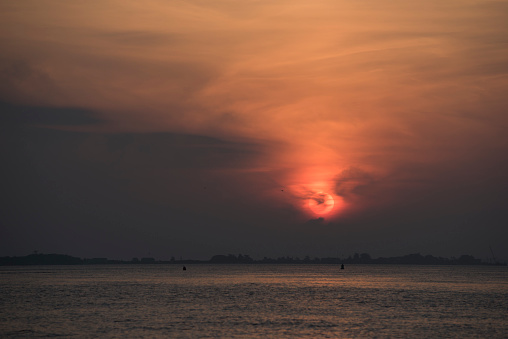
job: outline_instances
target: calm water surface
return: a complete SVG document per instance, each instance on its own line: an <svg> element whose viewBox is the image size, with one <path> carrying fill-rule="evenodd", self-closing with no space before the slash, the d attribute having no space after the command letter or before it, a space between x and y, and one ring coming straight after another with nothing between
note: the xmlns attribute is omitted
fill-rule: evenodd
<svg viewBox="0 0 508 339"><path fill-rule="evenodd" d="M126 265L122 266L78 266L0 267L0 337L151 337L233 337L256 338L312 337L355 338L361 337L422 338L453 337L508 338L508 269L504 267L452 266L346 266L345 270L329 265L187 265L187 271L176 265Z"/></svg>

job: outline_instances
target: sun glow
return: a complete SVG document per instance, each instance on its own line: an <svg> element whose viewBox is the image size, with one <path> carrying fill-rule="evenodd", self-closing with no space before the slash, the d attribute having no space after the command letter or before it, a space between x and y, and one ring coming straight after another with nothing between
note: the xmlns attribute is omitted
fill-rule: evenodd
<svg viewBox="0 0 508 339"><path fill-rule="evenodd" d="M333 196L327 193L322 192L318 192L310 197L308 200L309 204L309 207L313 213L319 215L323 215L327 214L333 210L335 203Z"/></svg>
<svg viewBox="0 0 508 339"><path fill-rule="evenodd" d="M296 203L307 218L319 218L334 219L346 208L344 200L339 196L334 193L334 186L335 172L322 167L312 167L295 174L292 178L293 184L286 187L293 197L297 199L293 200Z"/></svg>

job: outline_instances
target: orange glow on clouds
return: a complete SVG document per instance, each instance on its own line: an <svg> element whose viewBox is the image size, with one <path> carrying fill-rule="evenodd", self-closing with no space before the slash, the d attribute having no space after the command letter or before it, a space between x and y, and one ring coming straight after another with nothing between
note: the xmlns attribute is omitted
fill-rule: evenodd
<svg viewBox="0 0 508 339"><path fill-rule="evenodd" d="M321 217L327 220L338 218L347 206L343 198L335 194L334 181L337 169L332 167L320 166L310 167L287 176L286 179L291 183L287 187L289 191L294 198L294 203L307 218L316 218Z"/></svg>
<svg viewBox="0 0 508 339"><path fill-rule="evenodd" d="M3 94L11 100L34 105L58 107L80 107L92 110L111 123L96 127L107 131L164 131L204 135L230 141L244 141L266 145L266 151L240 170L265 173L290 191L291 195L283 197L309 215L317 215L307 199L321 192L333 195L334 205L324 216L332 219L351 206L352 197L366 197L366 187L373 182L372 173L381 173L393 181L385 196L400 184L415 185L423 174L411 169L445 160L453 164L461 153L455 150L475 148L478 140L494 145L505 132L496 128L507 124L504 96L508 85L506 73L506 19L502 2L465 1L350 1L332 0L315 2L303 1L129 1L113 2L93 1L85 2L27 1L4 1L0 6L0 36L2 43L2 74L16 74L3 82ZM347 168L360 168L355 177L345 178L345 194L337 195L336 176ZM365 202L356 198L355 205Z"/></svg>

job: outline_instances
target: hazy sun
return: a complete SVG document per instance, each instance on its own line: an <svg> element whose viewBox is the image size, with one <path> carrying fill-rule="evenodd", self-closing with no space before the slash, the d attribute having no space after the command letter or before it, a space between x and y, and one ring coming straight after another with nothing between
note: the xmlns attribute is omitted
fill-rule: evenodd
<svg viewBox="0 0 508 339"><path fill-rule="evenodd" d="M313 213L320 215L326 214L330 212L333 208L335 204L334 199L330 194L322 192L318 192L308 199L309 201L309 207Z"/></svg>

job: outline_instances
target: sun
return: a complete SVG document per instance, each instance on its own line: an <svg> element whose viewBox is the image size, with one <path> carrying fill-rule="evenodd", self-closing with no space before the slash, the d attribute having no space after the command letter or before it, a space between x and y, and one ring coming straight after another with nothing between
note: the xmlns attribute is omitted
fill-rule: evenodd
<svg viewBox="0 0 508 339"><path fill-rule="evenodd" d="M321 215L327 214L333 210L335 203L333 196L327 193L323 192L317 192L311 196L308 200L310 209L314 214Z"/></svg>

